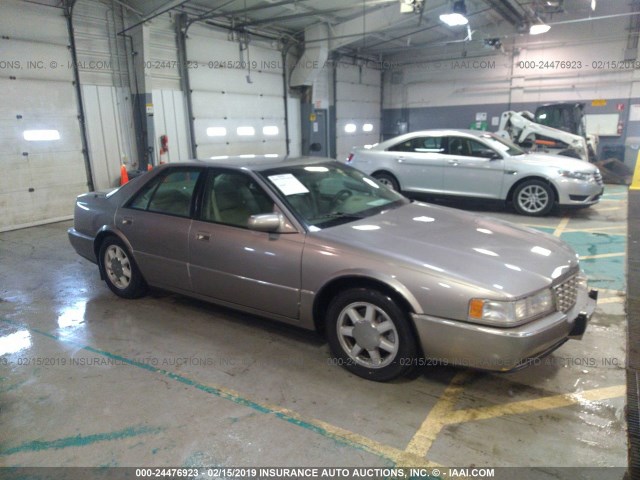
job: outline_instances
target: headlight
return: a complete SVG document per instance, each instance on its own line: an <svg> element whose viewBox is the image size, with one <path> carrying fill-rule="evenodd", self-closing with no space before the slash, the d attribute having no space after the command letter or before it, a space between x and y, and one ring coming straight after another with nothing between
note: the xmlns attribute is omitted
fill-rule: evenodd
<svg viewBox="0 0 640 480"><path fill-rule="evenodd" d="M469 303L468 319L473 322L506 327L519 325L526 322L552 312L556 309L553 295L551 289L540 291L538 294L515 301L498 301L474 298Z"/></svg>
<svg viewBox="0 0 640 480"><path fill-rule="evenodd" d="M580 180L584 181L588 181L592 179L594 175L590 172L576 172L564 170L560 170L558 173L562 176L568 178Z"/></svg>

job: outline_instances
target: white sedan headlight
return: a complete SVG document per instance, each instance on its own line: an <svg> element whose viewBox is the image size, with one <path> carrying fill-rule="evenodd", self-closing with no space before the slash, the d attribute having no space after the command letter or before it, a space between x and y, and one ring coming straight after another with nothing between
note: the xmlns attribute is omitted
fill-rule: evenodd
<svg viewBox="0 0 640 480"><path fill-rule="evenodd" d="M499 301L475 298L469 302L468 320L472 322L504 327L515 326L540 317L546 314L554 312L556 308L553 293L549 288L527 298L514 301Z"/></svg>
<svg viewBox="0 0 640 480"><path fill-rule="evenodd" d="M594 178L593 173L589 172L584 172L561 170L557 173L562 176L567 178L580 180L584 181L588 181Z"/></svg>

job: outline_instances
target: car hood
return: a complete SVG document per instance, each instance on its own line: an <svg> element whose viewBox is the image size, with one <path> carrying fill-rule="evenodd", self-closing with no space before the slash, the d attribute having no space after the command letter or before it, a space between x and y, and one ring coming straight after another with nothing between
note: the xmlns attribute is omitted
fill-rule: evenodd
<svg viewBox="0 0 640 480"><path fill-rule="evenodd" d="M527 153L523 155L509 157L508 159L514 166L526 164L536 166L554 167L563 170L585 172L594 172L598 169L588 162L561 155L555 155L532 153Z"/></svg>
<svg viewBox="0 0 640 480"><path fill-rule="evenodd" d="M577 270L578 256L568 245L557 238L538 231L518 226L499 220L444 207L417 202L389 210L368 218L329 228L313 234L322 238L323 242L330 241L336 242L346 249L355 249L354 254L372 255L384 262L390 275L399 274L398 267L421 271L428 275L473 285L492 292L497 297L511 298L519 297L549 286L554 280Z"/></svg>

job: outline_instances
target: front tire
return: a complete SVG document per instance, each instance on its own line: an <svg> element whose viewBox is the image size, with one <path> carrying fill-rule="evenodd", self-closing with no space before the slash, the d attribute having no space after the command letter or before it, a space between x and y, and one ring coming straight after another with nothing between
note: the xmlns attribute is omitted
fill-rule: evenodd
<svg viewBox="0 0 640 480"><path fill-rule="evenodd" d="M117 237L109 236L102 242L99 254L101 272L106 283L110 290L120 297L128 299L138 298L146 294L147 286L136 264L124 243Z"/></svg>
<svg viewBox="0 0 640 480"><path fill-rule="evenodd" d="M514 192L513 201L514 208L519 214L533 216L544 216L548 214L554 206L555 200L555 195L553 189L545 182L538 180L528 180L519 185Z"/></svg>
<svg viewBox="0 0 640 480"><path fill-rule="evenodd" d="M399 183L396 178L392 175L384 172L379 172L372 175L378 182L387 187L397 192L400 192L400 188Z"/></svg>
<svg viewBox="0 0 640 480"><path fill-rule="evenodd" d="M406 374L410 371L417 355L417 345L406 314L390 297L378 291L361 288L347 290L337 295L328 308L326 320L328 341L337 364L342 366L351 372L363 378L382 382L391 380Z"/></svg>

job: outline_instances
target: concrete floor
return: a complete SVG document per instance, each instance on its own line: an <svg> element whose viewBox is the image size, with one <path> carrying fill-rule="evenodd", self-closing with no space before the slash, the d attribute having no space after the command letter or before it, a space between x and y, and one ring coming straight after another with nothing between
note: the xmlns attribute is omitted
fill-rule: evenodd
<svg viewBox="0 0 640 480"><path fill-rule="evenodd" d="M625 257L627 188L609 185L601 204L585 210L560 212L543 219L521 217L501 209L482 209L482 213L524 224L558 235L573 245L600 296L598 310L582 341L570 341L540 364L514 374L496 374L446 367L428 367L412 378L389 384L368 382L330 364L328 344L314 334L172 294L156 292L140 300L129 301L116 298L99 278L97 267L77 256L66 239L67 222L0 234L0 466L400 466L491 467L534 466L617 467L609 478L620 478L627 464L625 420Z"/></svg>

